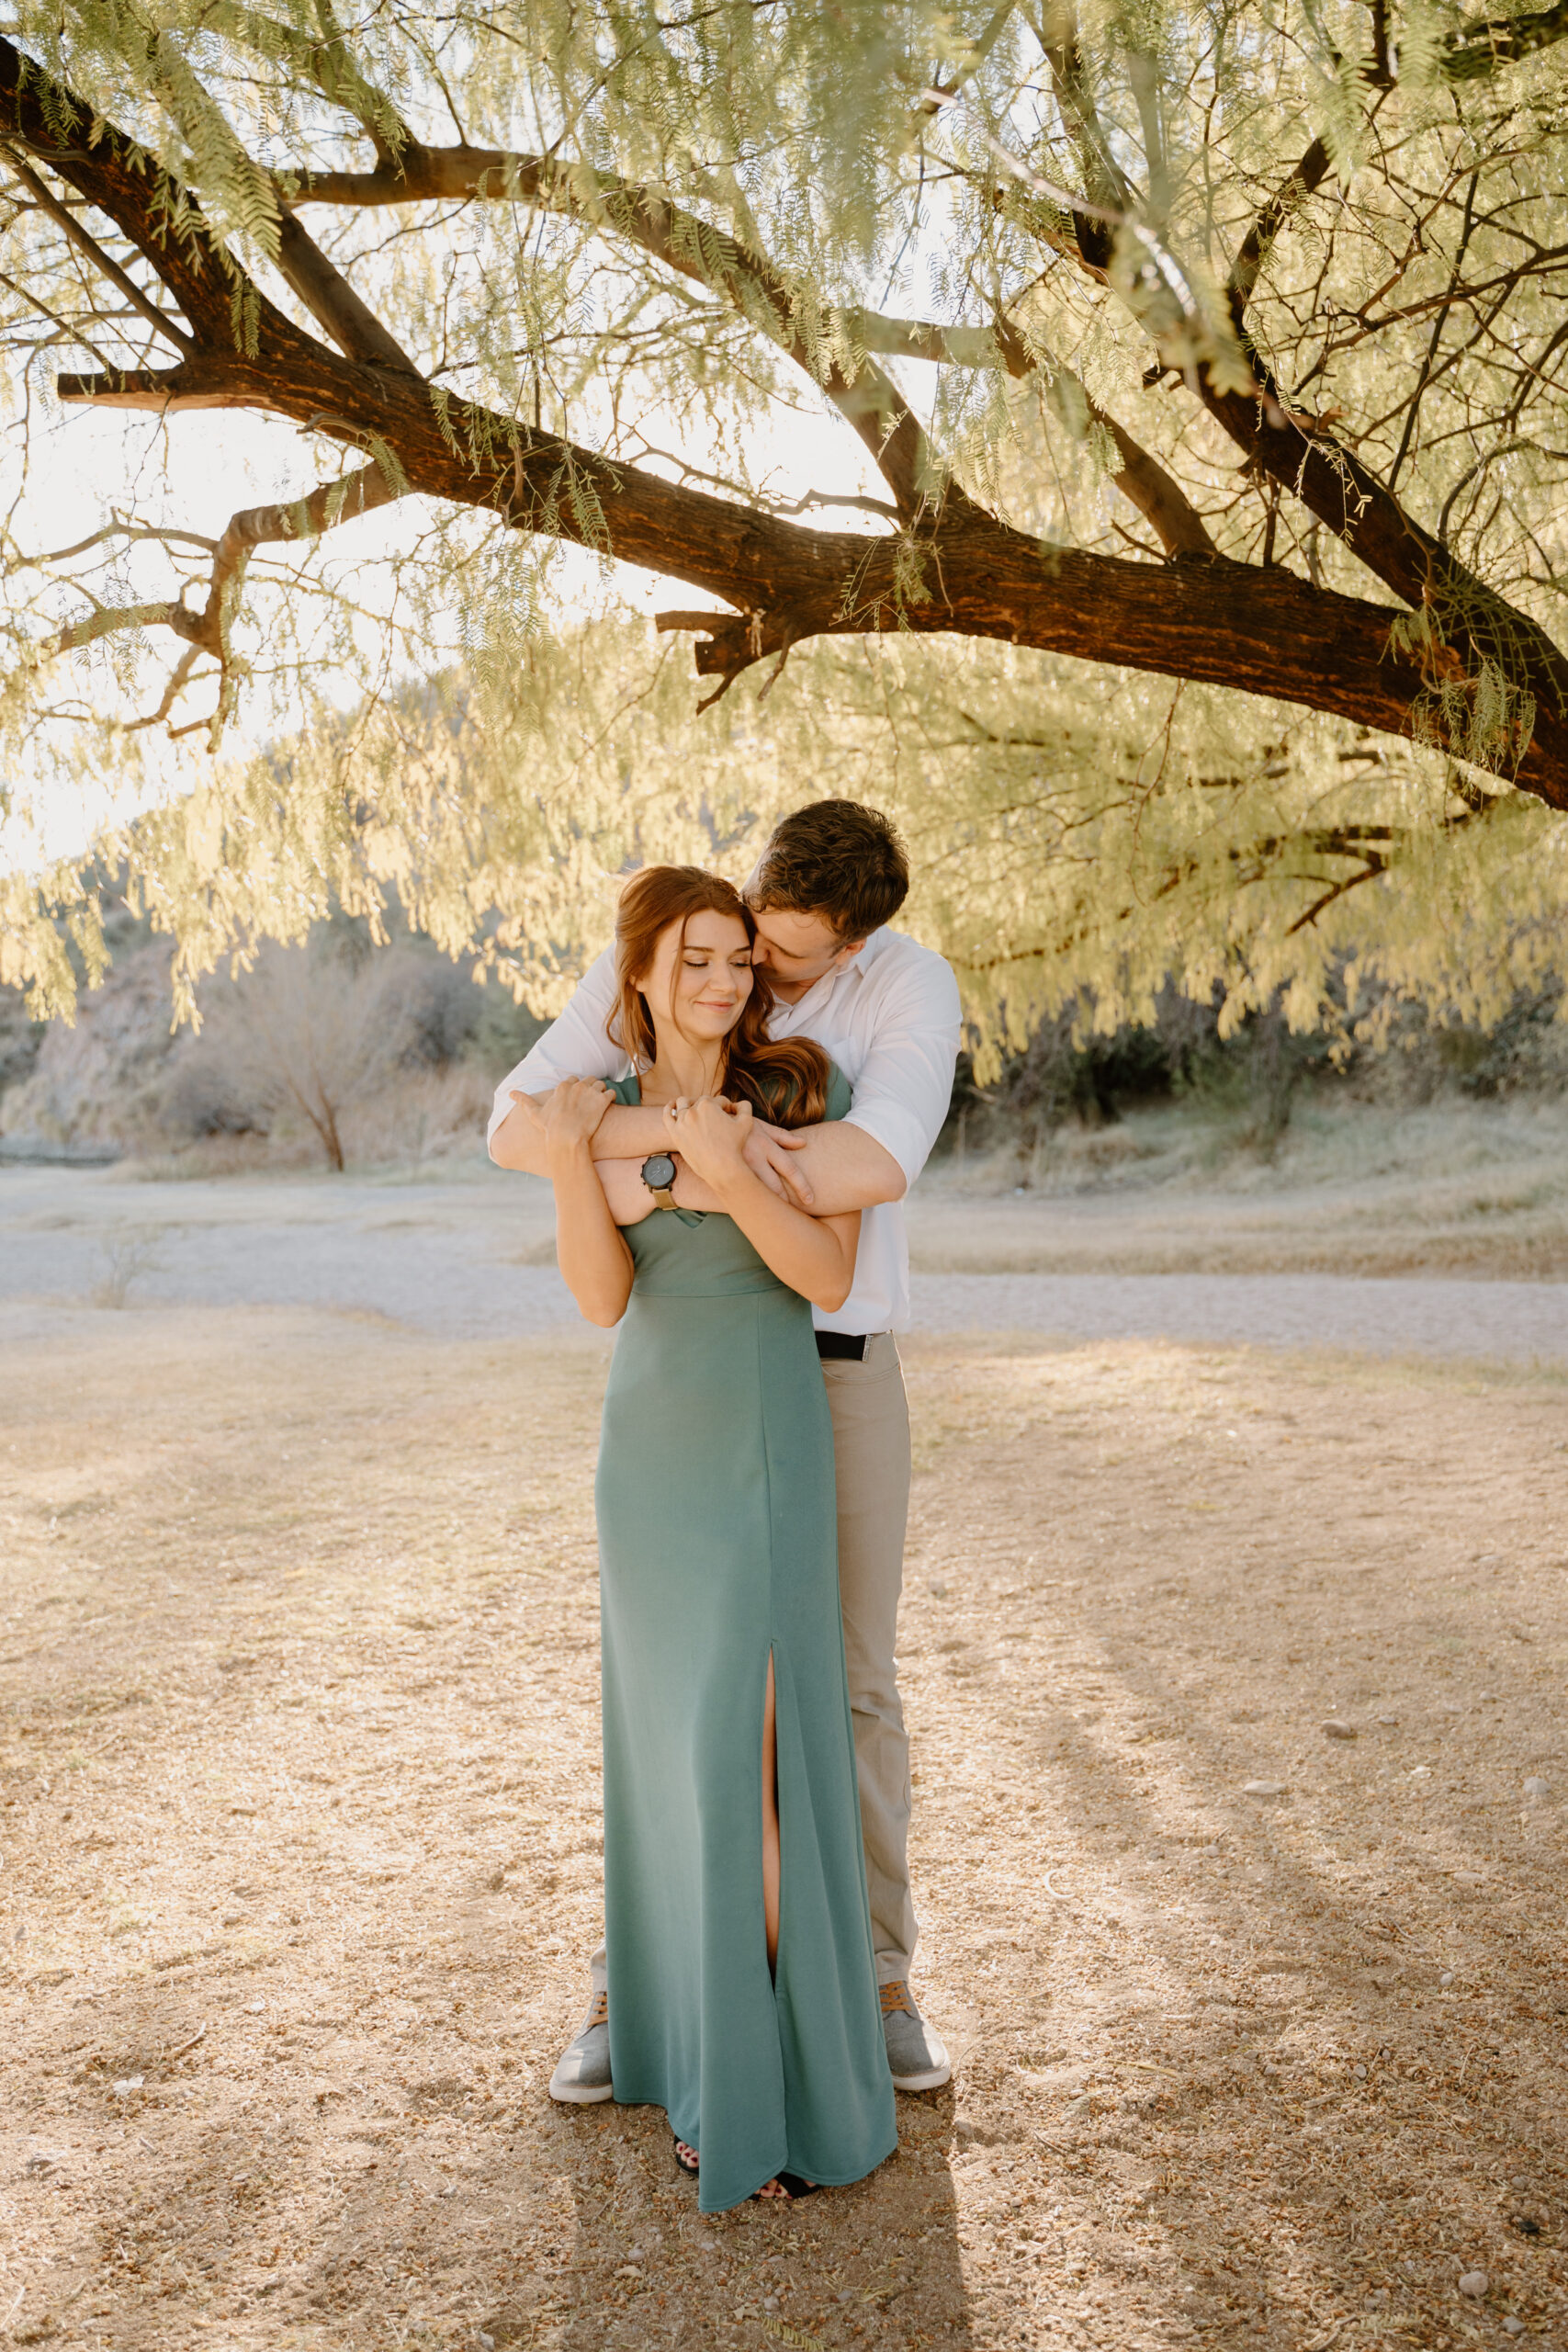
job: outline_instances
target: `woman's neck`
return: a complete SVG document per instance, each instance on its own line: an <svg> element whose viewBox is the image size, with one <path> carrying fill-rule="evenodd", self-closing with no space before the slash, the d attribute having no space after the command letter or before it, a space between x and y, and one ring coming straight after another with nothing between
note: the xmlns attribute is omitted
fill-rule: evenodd
<svg viewBox="0 0 1568 2352"><path fill-rule="evenodd" d="M671 1102L682 1095L692 1099L716 1092L725 1057L725 1039L696 1046L683 1037L659 1031L656 1023L656 1057L652 1065L641 1074L640 1091L645 1103Z"/></svg>

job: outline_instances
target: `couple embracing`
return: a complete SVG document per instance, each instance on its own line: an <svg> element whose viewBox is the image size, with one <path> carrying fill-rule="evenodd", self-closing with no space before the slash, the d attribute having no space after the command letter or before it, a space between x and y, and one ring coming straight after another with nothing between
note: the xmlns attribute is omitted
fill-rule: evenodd
<svg viewBox="0 0 1568 2352"><path fill-rule="evenodd" d="M893 1655L909 1482L908 1420L894 1332L908 1323L908 1265L900 1203L943 1124L959 1039L958 989L944 960L887 927L909 888L904 847L885 818L851 801L827 800L795 812L777 827L743 891L698 867L647 867L625 886L613 948L592 967L566 1012L498 1091L489 1137L494 1160L551 1179L561 1272L587 1318L618 1329L605 1399L596 1490L602 1589L605 1939L593 1960L593 2005L549 2086L556 2099L658 2104L706 2211L863 2178L896 2146L895 2090L936 2088L951 2067L908 1985L917 1933L906 1860L911 1784Z"/></svg>

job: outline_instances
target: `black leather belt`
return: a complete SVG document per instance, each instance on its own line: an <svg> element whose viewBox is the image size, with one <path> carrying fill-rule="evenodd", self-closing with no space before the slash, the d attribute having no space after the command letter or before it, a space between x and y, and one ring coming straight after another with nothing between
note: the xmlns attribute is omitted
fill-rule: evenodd
<svg viewBox="0 0 1568 2352"><path fill-rule="evenodd" d="M863 1361L870 1338L880 1335L853 1335L818 1329L815 1335L818 1357L824 1359Z"/></svg>

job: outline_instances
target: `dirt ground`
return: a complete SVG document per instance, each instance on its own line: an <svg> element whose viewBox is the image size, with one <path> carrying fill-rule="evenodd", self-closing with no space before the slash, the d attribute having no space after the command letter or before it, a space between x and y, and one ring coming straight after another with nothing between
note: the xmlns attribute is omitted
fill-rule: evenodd
<svg viewBox="0 0 1568 2352"><path fill-rule="evenodd" d="M598 1911L596 1611L589 1484L604 1351L594 1339L443 1344L367 1319L280 1310L3 1309L5 1428L0 1429L1 2341L73 2347L550 2347L1232 2346L1568 2345L1562 1853L1568 1778L1568 1388L1504 1374L1153 1347L926 1341L909 1350L919 1459L903 1642L917 1779L918 1989L958 2058L953 2090L900 2101L901 2149L870 2182L801 2205L700 2221L652 2110L552 2109L547 2076L581 2011Z"/></svg>

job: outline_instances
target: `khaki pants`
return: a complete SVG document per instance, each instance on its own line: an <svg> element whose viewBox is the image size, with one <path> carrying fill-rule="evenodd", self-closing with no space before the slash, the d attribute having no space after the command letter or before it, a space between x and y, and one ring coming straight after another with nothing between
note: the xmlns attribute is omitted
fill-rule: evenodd
<svg viewBox="0 0 1568 2352"><path fill-rule="evenodd" d="M835 1437L840 1584L874 1942L879 1984L908 1977L918 1933L908 1883L908 1839L911 1804L908 1738L896 1679L895 1645L910 1483L910 1442L907 1399L896 1342L889 1334L868 1339L864 1361L824 1359L823 1369Z"/></svg>
<svg viewBox="0 0 1568 2352"><path fill-rule="evenodd" d="M863 1361L825 1359L821 1364L834 1428L840 1586L873 1935L879 1984L907 1978L919 1935L908 1883L908 1838L911 1804L908 1738L896 1679L895 1644L911 1474L909 1423L901 1366L894 1339L886 1333L868 1339ZM605 1954L602 1941L591 1960L594 1994L606 1988Z"/></svg>

